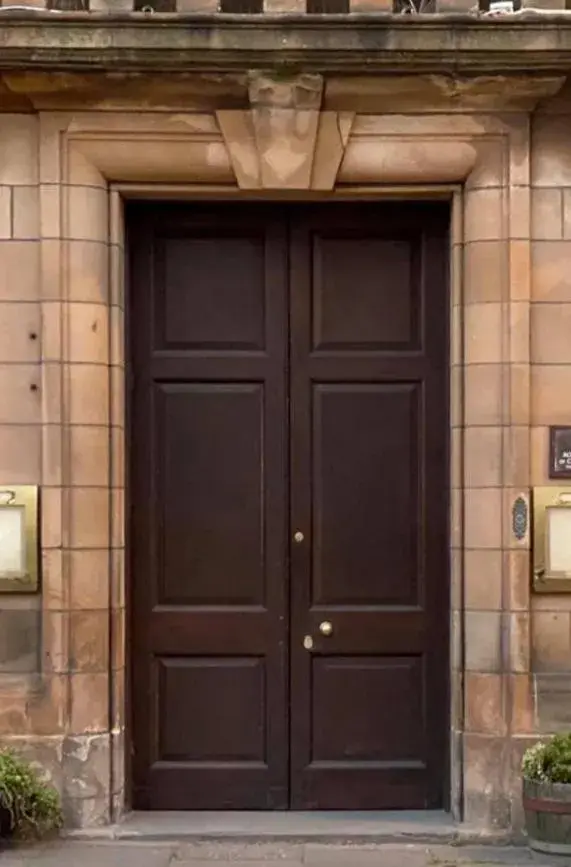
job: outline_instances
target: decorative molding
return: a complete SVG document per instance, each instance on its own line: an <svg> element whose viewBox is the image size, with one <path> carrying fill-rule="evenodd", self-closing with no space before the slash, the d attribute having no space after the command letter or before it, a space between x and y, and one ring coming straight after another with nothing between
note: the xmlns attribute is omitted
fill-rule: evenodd
<svg viewBox="0 0 571 867"><path fill-rule="evenodd" d="M218 111L216 115L240 190L304 190L329 191L333 190L349 138L354 115L350 112L279 109L263 110L250 111Z"/></svg>
<svg viewBox="0 0 571 867"><path fill-rule="evenodd" d="M468 76L481 74L494 75L499 70L528 75L532 72L561 74L571 64L571 23L569 15L548 15L529 12L522 16L505 16L501 21L471 15L460 21L448 16L322 15L298 16L270 15L200 16L157 14L153 16L65 13L2 8L2 60L5 68L47 71L103 71L166 72L241 73L249 69L283 68L351 75L369 73L417 75L422 72L451 71Z"/></svg>
<svg viewBox="0 0 571 867"><path fill-rule="evenodd" d="M487 113L533 111L539 101L559 92L565 76L544 73L473 75L432 73L392 74L323 75L292 75L288 78L245 70L227 71L214 76L197 72L172 71L167 75L155 72L90 73L17 70L3 72L0 77L0 111L133 111L134 105L145 111L186 113L261 108L266 106L377 115L442 113L447 115L471 112Z"/></svg>
<svg viewBox="0 0 571 867"><path fill-rule="evenodd" d="M356 184L373 182L387 184L451 183L464 181L474 168L477 158L477 148L468 142L455 139L444 140L436 138L429 140L408 139L391 137L381 138L377 136L353 141L346 150L339 174L340 182Z"/></svg>
<svg viewBox="0 0 571 867"><path fill-rule="evenodd" d="M337 77L333 76L327 78L324 101L324 108L338 110L350 109L358 114L393 115L439 113L447 115L475 112L492 114L506 112L532 112L539 101L558 93L566 78L560 75L536 74L501 74L468 76L443 74L402 75L395 74L383 76L367 75Z"/></svg>
<svg viewBox="0 0 571 867"><path fill-rule="evenodd" d="M354 112L346 111L323 111L320 115L313 169L312 190L333 190L349 139L355 116Z"/></svg>
<svg viewBox="0 0 571 867"><path fill-rule="evenodd" d="M250 110L218 110L216 114L240 190L289 190L293 191L314 190L329 191L333 189L349 138L354 112L321 111L324 86L323 77L316 75L302 75L287 81L273 79L263 75L251 75L248 91Z"/></svg>

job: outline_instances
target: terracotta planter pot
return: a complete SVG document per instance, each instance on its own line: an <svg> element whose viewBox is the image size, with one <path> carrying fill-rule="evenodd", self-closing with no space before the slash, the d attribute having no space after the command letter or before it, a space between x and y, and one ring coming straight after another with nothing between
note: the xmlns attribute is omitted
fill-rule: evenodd
<svg viewBox="0 0 571 867"><path fill-rule="evenodd" d="M552 854L571 855L571 784L540 783L523 780L523 803L525 814L526 829L530 848L540 852Z"/></svg>

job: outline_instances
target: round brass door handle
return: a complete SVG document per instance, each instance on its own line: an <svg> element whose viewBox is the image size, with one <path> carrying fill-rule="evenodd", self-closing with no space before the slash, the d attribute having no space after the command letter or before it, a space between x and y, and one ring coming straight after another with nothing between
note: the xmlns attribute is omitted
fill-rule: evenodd
<svg viewBox="0 0 571 867"><path fill-rule="evenodd" d="M331 622L327 621L320 622L319 629L320 633L324 636L330 636L333 632L333 626Z"/></svg>

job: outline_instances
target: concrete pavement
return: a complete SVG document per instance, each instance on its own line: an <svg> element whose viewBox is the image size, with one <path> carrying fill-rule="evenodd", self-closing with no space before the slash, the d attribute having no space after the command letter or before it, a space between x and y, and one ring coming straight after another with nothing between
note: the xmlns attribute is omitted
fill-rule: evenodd
<svg viewBox="0 0 571 867"><path fill-rule="evenodd" d="M571 867L571 858L539 855L522 848L467 845L463 846L411 843L334 844L322 843L201 841L192 842L91 841L62 840L54 843L28 848L8 850L0 853L0 867L223 867L224 863L237 867L338 867L501 867L555 867Z"/></svg>

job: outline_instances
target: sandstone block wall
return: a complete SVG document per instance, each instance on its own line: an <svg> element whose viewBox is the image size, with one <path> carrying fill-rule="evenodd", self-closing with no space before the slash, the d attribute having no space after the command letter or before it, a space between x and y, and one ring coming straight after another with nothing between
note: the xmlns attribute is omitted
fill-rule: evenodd
<svg viewBox="0 0 571 867"><path fill-rule="evenodd" d="M61 788L68 822L76 826L109 822L125 807L125 702L124 461L124 247L122 199L114 181L176 184L192 180L227 186L233 195L276 191L285 174L263 172L265 149L276 142L244 133L260 119L255 111L142 112L125 109L0 115L0 483L42 485L42 591L26 596L0 598L0 736L36 758ZM534 485L547 483L547 427L553 423L571 424L571 146L568 135L571 99L565 92L531 114L435 113L335 115L315 105L314 134L296 142L308 166L306 189L332 190L336 176L356 187L381 176L386 184L429 185L467 178L453 193L451 318L452 564L451 731L452 799L456 814L494 828L517 823L520 752L540 734L568 726L571 721L571 597L530 595L529 537L515 542L510 529L511 503ZM296 131L296 110L289 105L277 129Z"/></svg>
<svg viewBox="0 0 571 867"><path fill-rule="evenodd" d="M571 100L567 90L538 109L533 122L532 149L532 287L531 334L532 389L531 476L533 485L560 485L565 483L549 481L547 472L548 426L554 424L571 425L571 152L567 132L571 119ZM533 594L530 614L533 705L533 726L537 731L546 732L571 729L571 595L549 595Z"/></svg>
<svg viewBox="0 0 571 867"><path fill-rule="evenodd" d="M40 123L37 115L0 114L0 483L41 485L42 592L34 595L0 596L0 737L39 762L61 790L69 825L96 824L109 819L111 768L115 740L109 684L109 668L123 657L123 605L110 586L111 563L115 572L123 568L122 540L112 534L111 515L122 513L118 523L122 529L123 475L121 461L123 438L109 421L109 375L117 346L110 339L109 319L118 322L119 294L117 289L110 305L110 246L107 231L101 232L98 221L109 224L109 197L107 189L90 185L89 180L71 190L65 215L57 173L58 149L40 157ZM112 441L116 441L113 466L110 459ZM112 706L123 708L123 694ZM114 766L123 769L123 756ZM120 671L114 682L124 683Z"/></svg>
<svg viewBox="0 0 571 867"><path fill-rule="evenodd" d="M35 119L25 116L5 118L0 116L0 302L0 453L4 455L2 484L37 484L41 482L42 453L41 340L41 316L39 300L39 270L37 174ZM38 669L40 648L39 637L40 618L38 598L7 597L0 613L0 671L5 678Z"/></svg>

